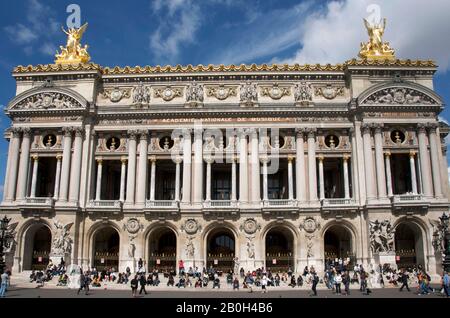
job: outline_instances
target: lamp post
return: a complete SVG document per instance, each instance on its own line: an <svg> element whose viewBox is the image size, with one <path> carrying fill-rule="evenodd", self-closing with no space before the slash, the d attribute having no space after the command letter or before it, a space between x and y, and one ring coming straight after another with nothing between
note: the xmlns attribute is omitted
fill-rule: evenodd
<svg viewBox="0 0 450 318"><path fill-rule="evenodd" d="M450 240L449 221L450 217L444 212L442 216L438 219L440 219L443 231L444 246L444 253L445 257L443 263L443 268L445 272L450 272Z"/></svg>
<svg viewBox="0 0 450 318"><path fill-rule="evenodd" d="M5 216L4 218L0 220L0 274L4 272L6 266L5 263L5 254L4 250L9 248L9 247L11 243L11 235L8 231L9 221L10 223L11 219L9 219Z"/></svg>

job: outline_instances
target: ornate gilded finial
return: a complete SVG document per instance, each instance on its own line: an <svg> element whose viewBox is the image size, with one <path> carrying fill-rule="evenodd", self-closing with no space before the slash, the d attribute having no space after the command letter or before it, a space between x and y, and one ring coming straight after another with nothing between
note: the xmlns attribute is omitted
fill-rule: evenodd
<svg viewBox="0 0 450 318"><path fill-rule="evenodd" d="M386 24L386 18L384 18L382 23L380 22L377 24L372 25L364 18L364 22L369 35L369 43L361 43L361 49L358 57L365 59L377 59L381 60L390 59L395 59L395 51L390 47L389 42L383 42L382 38L385 30Z"/></svg>
<svg viewBox="0 0 450 318"><path fill-rule="evenodd" d="M66 47L60 46L61 52L55 55L56 58L55 63L58 64L71 64L88 63L90 60L90 56L87 51L88 45L82 47L80 43L82 37L87 28L88 23L86 23L79 28L70 28L66 31L62 26L62 31L68 36L67 41Z"/></svg>

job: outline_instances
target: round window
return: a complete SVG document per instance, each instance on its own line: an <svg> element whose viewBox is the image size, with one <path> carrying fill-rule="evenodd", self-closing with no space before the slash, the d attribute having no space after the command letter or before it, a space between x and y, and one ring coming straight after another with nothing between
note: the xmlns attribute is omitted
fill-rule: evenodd
<svg viewBox="0 0 450 318"><path fill-rule="evenodd" d="M325 145L329 148L335 148L339 146L339 138L335 135L329 135L325 137Z"/></svg>
<svg viewBox="0 0 450 318"><path fill-rule="evenodd" d="M107 149L111 150L109 151L114 151L120 147L120 139L116 137L112 137L107 140L106 145Z"/></svg>
<svg viewBox="0 0 450 318"><path fill-rule="evenodd" d="M285 144L285 142L284 137L280 136L272 136L274 137L269 137L269 143L271 147L276 149L279 148L283 148Z"/></svg>
<svg viewBox="0 0 450 318"><path fill-rule="evenodd" d="M160 148L166 150L167 150L171 149L174 145L174 141L171 137L167 136L163 136L165 137L160 138L159 143Z"/></svg>
<svg viewBox="0 0 450 318"><path fill-rule="evenodd" d="M405 142L406 138L405 134L401 131L399 130L395 130L391 132L391 139L394 143L399 144L401 144Z"/></svg>
<svg viewBox="0 0 450 318"><path fill-rule="evenodd" d="M56 142L56 136L52 134L49 134L45 136L43 140L43 144L46 145L44 146L50 148L55 146Z"/></svg>

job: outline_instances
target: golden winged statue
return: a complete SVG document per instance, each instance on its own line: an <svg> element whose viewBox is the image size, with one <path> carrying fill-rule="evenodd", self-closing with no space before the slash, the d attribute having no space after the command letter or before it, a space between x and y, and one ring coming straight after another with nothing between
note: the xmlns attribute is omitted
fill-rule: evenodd
<svg viewBox="0 0 450 318"><path fill-rule="evenodd" d="M383 42L383 37L386 26L386 18L384 18L382 22L373 25L369 23L365 18L364 23L368 32L369 38L369 43L361 43L361 49L358 57L365 59L395 59L395 51L390 47L389 42Z"/></svg>
<svg viewBox="0 0 450 318"><path fill-rule="evenodd" d="M57 52L56 56L55 64L71 64L88 63L90 60L90 56L87 51L88 45L82 47L80 43L83 35L88 27L88 23L86 23L79 28L70 28L66 31L62 26L62 30L67 36L67 42L66 47L60 46L61 53Z"/></svg>

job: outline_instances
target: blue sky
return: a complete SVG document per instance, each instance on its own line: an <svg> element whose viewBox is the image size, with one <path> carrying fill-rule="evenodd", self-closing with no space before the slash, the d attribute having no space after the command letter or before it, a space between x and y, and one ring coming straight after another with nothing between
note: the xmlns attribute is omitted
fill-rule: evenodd
<svg viewBox="0 0 450 318"><path fill-rule="evenodd" d="M68 14L65 10L69 4L74 3L80 5L82 22L89 21L89 27L82 42L89 44L92 61L104 66L187 64L294 63L340 63L357 56L360 42L368 39L361 18L369 18L374 14L389 18L385 38L397 52L398 58L425 59L435 59L440 67L435 79L435 88L448 104L450 97L449 87L450 79L450 21L447 16L450 11L450 1L444 0L425 1L419 0L407 0L410 10L404 11L405 0L341 0L337 1L263 0L100 0L96 1L74 0L18 0L0 2L0 105L6 105L15 96L15 83L10 74L14 66L20 65L53 63L55 50L66 41L60 27L65 24ZM8 143L1 137L0 142L0 184L3 184ZM9 119L2 113L0 117L0 125L3 130L10 126ZM450 111L446 108L441 116L450 121ZM379 12L372 8L370 4L378 4Z"/></svg>

